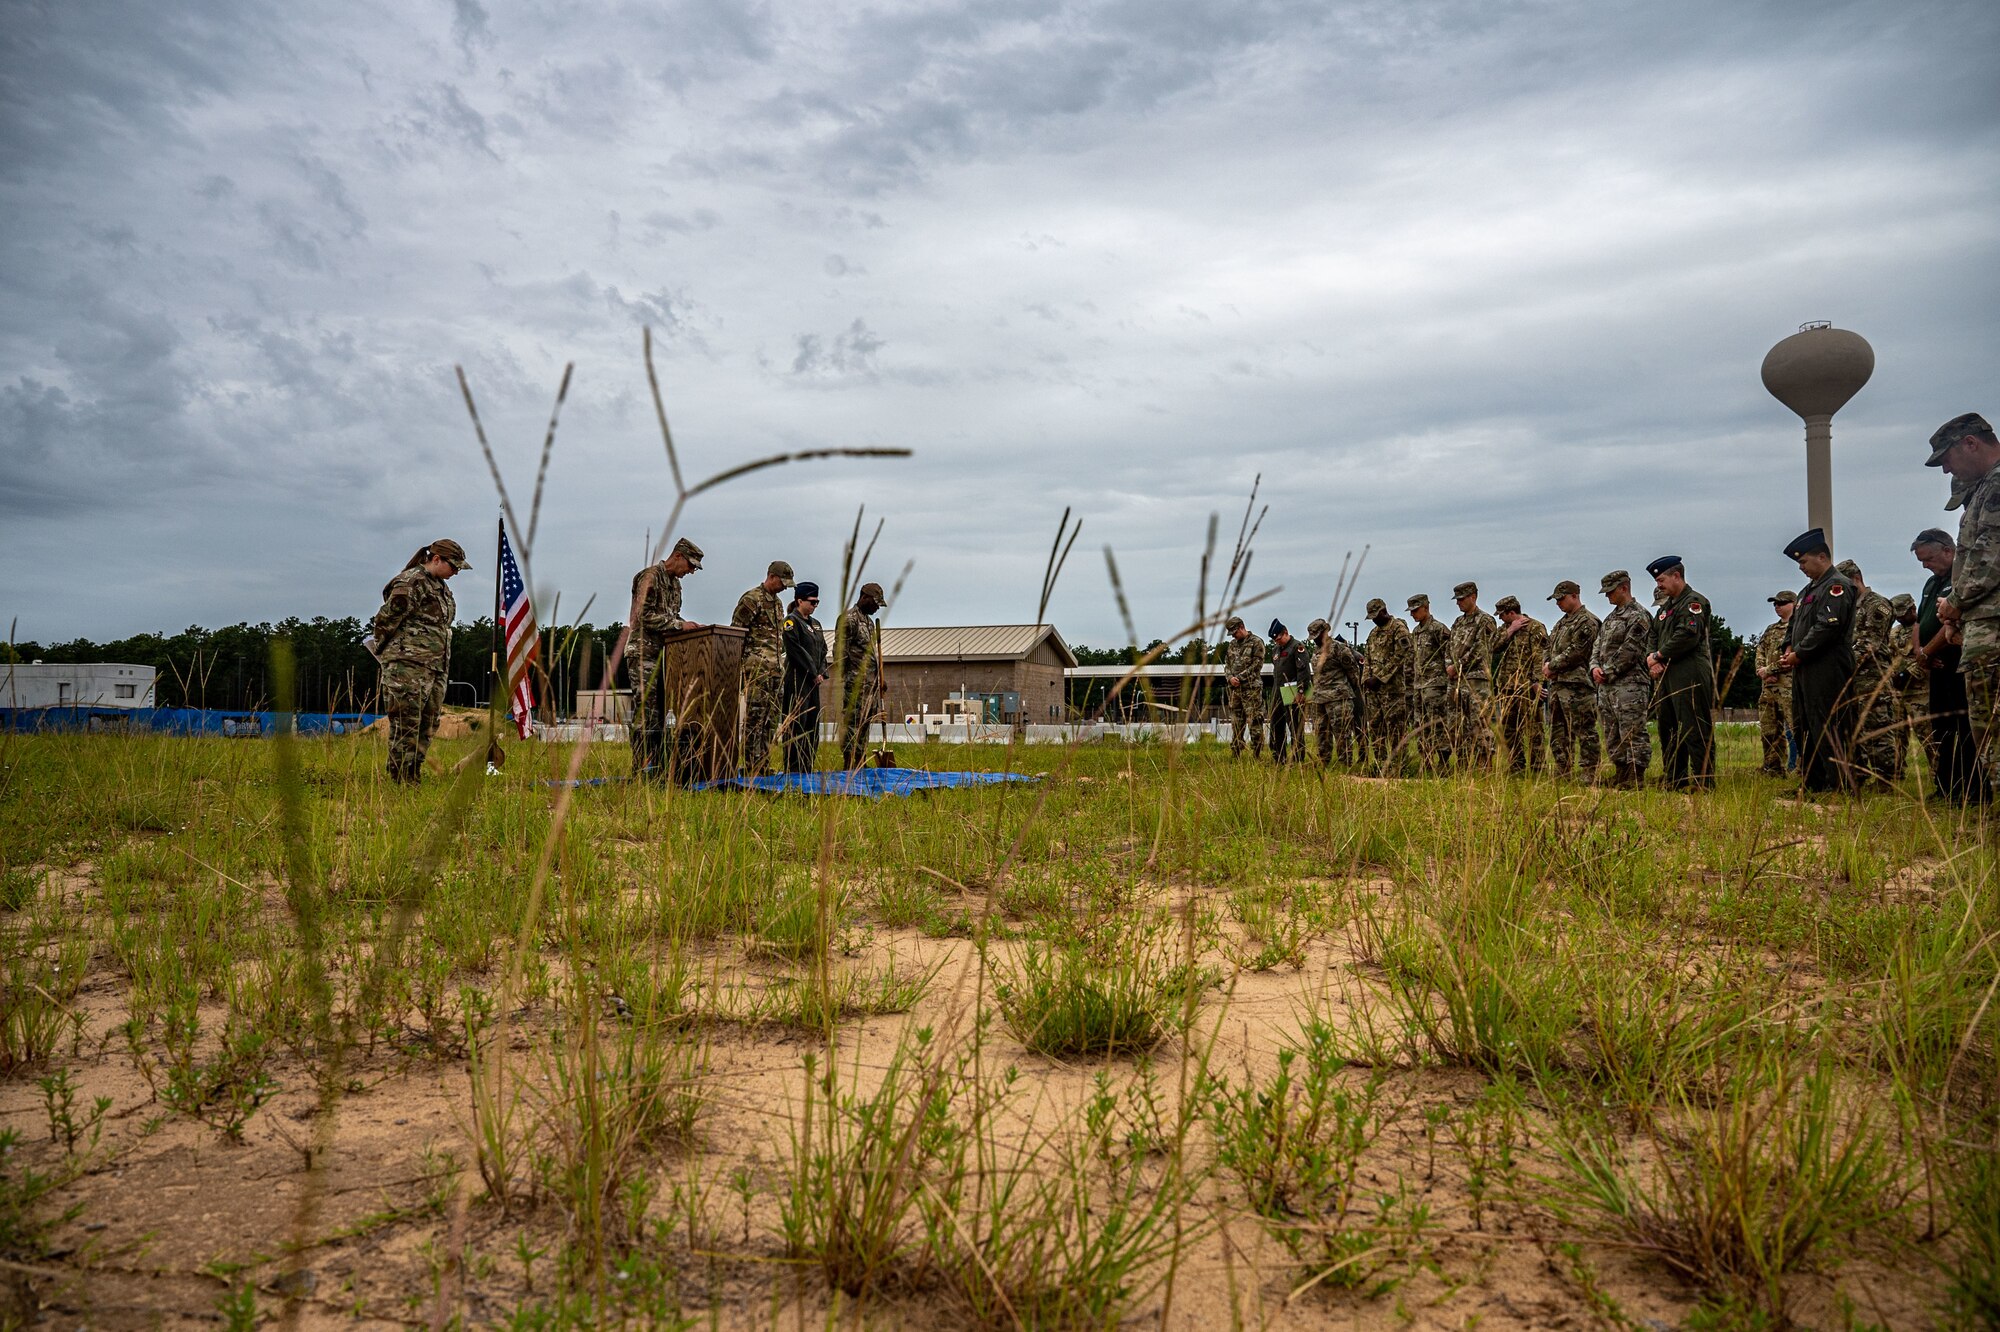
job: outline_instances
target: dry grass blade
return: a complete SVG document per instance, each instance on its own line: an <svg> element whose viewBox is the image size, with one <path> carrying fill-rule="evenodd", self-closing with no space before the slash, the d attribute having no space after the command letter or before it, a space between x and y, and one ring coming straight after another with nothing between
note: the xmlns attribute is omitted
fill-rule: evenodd
<svg viewBox="0 0 2000 1332"><path fill-rule="evenodd" d="M544 492L546 478L559 416L571 382L574 366L572 362L566 364L555 402L552 408L540 456L531 506L531 516L523 545L524 553L531 550L534 544Z"/></svg>

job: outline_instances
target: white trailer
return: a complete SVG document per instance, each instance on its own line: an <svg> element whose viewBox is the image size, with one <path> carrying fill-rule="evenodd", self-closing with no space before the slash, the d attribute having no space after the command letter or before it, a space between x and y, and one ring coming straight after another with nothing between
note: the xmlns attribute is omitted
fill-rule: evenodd
<svg viewBox="0 0 2000 1332"><path fill-rule="evenodd" d="M39 709L77 707L138 709L155 707L155 667L112 663L48 664L38 661L30 663L0 663L0 708Z"/></svg>

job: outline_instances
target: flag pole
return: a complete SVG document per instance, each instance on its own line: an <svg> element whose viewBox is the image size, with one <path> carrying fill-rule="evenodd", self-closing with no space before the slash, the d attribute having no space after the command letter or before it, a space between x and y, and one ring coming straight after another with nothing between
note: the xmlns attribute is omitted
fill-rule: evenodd
<svg viewBox="0 0 2000 1332"><path fill-rule="evenodd" d="M502 559L505 520L504 512L496 518L496 545L493 566L495 580L491 664L492 684L489 691L489 743L487 757L488 765L497 768L505 763L499 740L500 699L508 693L504 672L505 660L502 593L503 574Z"/></svg>

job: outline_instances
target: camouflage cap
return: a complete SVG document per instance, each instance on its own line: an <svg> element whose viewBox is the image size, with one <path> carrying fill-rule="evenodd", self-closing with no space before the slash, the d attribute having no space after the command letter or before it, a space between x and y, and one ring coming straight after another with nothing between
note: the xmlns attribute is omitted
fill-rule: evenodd
<svg viewBox="0 0 2000 1332"><path fill-rule="evenodd" d="M1417 593L1409 596L1406 601L1406 608L1412 610L1422 607L1427 609L1430 604L1428 595L1424 593Z"/></svg>
<svg viewBox="0 0 2000 1332"><path fill-rule="evenodd" d="M1837 571L1857 583L1865 583L1865 579L1859 566L1851 559L1843 559L1835 566Z"/></svg>
<svg viewBox="0 0 2000 1332"><path fill-rule="evenodd" d="M1365 612L1368 617L1372 618L1387 614L1387 607L1385 601L1380 598L1372 598L1367 602Z"/></svg>
<svg viewBox="0 0 2000 1332"><path fill-rule="evenodd" d="M1470 597L1476 597L1478 593L1478 587L1475 581L1468 580L1458 583L1453 590L1454 600Z"/></svg>
<svg viewBox="0 0 2000 1332"><path fill-rule="evenodd" d="M777 560L771 562L767 569L767 577L775 577L781 579L781 587L791 587L795 585L794 569L787 561Z"/></svg>
<svg viewBox="0 0 2000 1332"><path fill-rule="evenodd" d="M1495 604L1495 612L1500 613L1521 611L1521 604L1518 598L1512 595L1508 595L1500 598Z"/></svg>
<svg viewBox="0 0 2000 1332"><path fill-rule="evenodd" d="M1600 592L1607 594L1621 586L1629 586L1631 582L1631 577L1628 571L1620 569L1606 573L1600 580Z"/></svg>
<svg viewBox="0 0 2000 1332"><path fill-rule="evenodd" d="M702 568L703 550L688 539L683 537L676 540L670 554L684 557L695 570Z"/></svg>
<svg viewBox="0 0 2000 1332"><path fill-rule="evenodd" d="M1916 603L1913 597L1907 593L1899 593L1892 598L1890 603L1893 613L1898 617L1914 614L1916 610Z"/></svg>
<svg viewBox="0 0 2000 1332"><path fill-rule="evenodd" d="M464 550L456 541L449 539L433 540L429 545L429 551L433 557L444 559L460 572L472 568L466 559Z"/></svg>
<svg viewBox="0 0 2000 1332"><path fill-rule="evenodd" d="M1796 593L1788 589L1782 589L1767 599L1771 604L1776 605L1794 604L1797 600Z"/></svg>
<svg viewBox="0 0 2000 1332"><path fill-rule="evenodd" d="M862 585L858 590L858 598L871 598L879 604L886 603L886 598L880 583L870 582Z"/></svg>
<svg viewBox="0 0 2000 1332"><path fill-rule="evenodd" d="M1565 596L1580 596L1580 585L1572 580L1565 579L1558 582L1555 586L1553 591L1547 599L1553 601Z"/></svg>
<svg viewBox="0 0 2000 1332"><path fill-rule="evenodd" d="M1233 632L1244 627L1244 622L1241 617L1232 615L1224 622L1224 628L1226 632Z"/></svg>
<svg viewBox="0 0 2000 1332"><path fill-rule="evenodd" d="M1308 636L1320 634L1330 629L1329 623L1323 618L1315 618L1307 627Z"/></svg>
<svg viewBox="0 0 2000 1332"><path fill-rule="evenodd" d="M1945 454L1959 441L1969 435L1982 435L1989 439L1996 437L1993 428L1981 414L1972 412L1954 418L1937 429L1930 438L1929 443L1931 451L1926 461L1926 466L1941 466Z"/></svg>

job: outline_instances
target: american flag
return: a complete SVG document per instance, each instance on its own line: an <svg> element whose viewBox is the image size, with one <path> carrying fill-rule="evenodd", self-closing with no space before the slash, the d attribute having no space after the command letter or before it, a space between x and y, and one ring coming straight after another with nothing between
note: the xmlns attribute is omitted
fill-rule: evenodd
<svg viewBox="0 0 2000 1332"><path fill-rule="evenodd" d="M506 655L506 677L510 684L511 711L522 738L528 738L534 703L532 664L538 657L540 644L537 624L528 593L503 525L500 532L499 548L502 614L505 631Z"/></svg>

